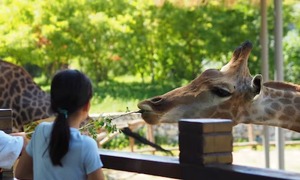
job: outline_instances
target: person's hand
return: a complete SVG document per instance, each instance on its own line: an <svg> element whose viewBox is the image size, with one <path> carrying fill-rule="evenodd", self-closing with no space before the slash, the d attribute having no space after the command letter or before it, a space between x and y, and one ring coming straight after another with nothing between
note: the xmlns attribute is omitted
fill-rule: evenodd
<svg viewBox="0 0 300 180"><path fill-rule="evenodd" d="M20 132L16 133L12 133L9 135L14 136L21 136L23 139L23 143L24 141L23 145L22 152L24 151L29 141L30 140L26 137L26 133L24 132Z"/></svg>

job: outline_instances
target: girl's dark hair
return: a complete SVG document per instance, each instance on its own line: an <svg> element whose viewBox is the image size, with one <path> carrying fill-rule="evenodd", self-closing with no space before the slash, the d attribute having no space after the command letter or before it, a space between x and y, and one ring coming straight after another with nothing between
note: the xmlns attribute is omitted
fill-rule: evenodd
<svg viewBox="0 0 300 180"><path fill-rule="evenodd" d="M61 160L68 151L69 147L70 133L70 128L67 119L71 115L85 105L91 98L93 93L92 90L92 86L91 82L87 76L77 70L71 70L63 70L57 73L53 78L51 85L51 108L57 115L52 128L50 142L48 147L49 149L49 154L53 165L57 165L62 166Z"/></svg>

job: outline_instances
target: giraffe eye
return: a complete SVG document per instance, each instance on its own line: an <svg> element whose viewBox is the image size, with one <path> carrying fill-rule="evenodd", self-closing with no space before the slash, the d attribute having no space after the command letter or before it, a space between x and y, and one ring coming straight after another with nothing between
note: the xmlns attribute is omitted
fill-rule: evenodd
<svg viewBox="0 0 300 180"><path fill-rule="evenodd" d="M228 91L222 88L218 87L213 87L211 91L212 93L220 97L227 97L232 95L233 94Z"/></svg>

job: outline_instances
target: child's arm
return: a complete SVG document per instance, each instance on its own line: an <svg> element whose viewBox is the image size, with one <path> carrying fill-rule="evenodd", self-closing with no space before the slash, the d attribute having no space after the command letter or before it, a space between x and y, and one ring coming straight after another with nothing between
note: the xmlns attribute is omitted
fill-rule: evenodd
<svg viewBox="0 0 300 180"><path fill-rule="evenodd" d="M33 160L31 156L24 150L22 153L22 154L19 159L19 163L18 161L15 171L15 177L18 179L33 179Z"/></svg>
<svg viewBox="0 0 300 180"><path fill-rule="evenodd" d="M105 178L103 172L101 168L98 169L89 174L88 175L88 180L105 180Z"/></svg>

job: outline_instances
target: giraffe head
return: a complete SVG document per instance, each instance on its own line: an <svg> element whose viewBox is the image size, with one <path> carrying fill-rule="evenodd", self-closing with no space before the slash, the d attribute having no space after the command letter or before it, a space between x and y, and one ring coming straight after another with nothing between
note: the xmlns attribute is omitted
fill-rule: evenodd
<svg viewBox="0 0 300 180"><path fill-rule="evenodd" d="M162 95L158 96L139 102L138 106L141 110L143 119L150 124L167 123L177 122L180 118L219 118L232 119L235 124L242 120L240 117L241 111L244 112L247 107L251 102L260 93L262 82L262 75L257 75L252 78L247 65L249 55L252 49L252 44L247 41L234 50L231 60L219 70L215 69L208 69L187 85L173 90Z"/></svg>

